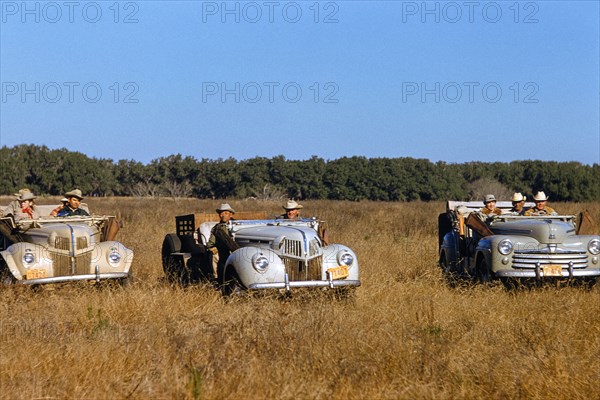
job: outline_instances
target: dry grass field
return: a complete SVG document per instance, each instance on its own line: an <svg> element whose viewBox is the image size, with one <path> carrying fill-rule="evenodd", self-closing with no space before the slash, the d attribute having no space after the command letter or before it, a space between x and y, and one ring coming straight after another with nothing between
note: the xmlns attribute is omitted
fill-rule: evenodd
<svg viewBox="0 0 600 400"><path fill-rule="evenodd" d="M600 283L593 287L546 287L508 291L500 285L447 287L437 265L437 215L444 210L444 203L305 202L304 215L317 215L329 222L332 240L352 246L360 260L363 284L353 300L334 300L321 293L303 292L286 299L275 295L225 299L210 286L172 287L163 282L159 252L164 234L174 231L174 216L199 210L213 212L220 201L155 199L106 199L86 199L95 213L120 214L125 223L118 239L135 251L133 286L127 287L66 285L35 290L19 287L0 290L0 397L4 399L580 399L600 399ZM265 210L274 214L283 210L278 202L230 200L236 210ZM554 208L569 213L588 207L597 223L600 219L600 204L551 204ZM52 203L51 199L41 199L40 203Z"/></svg>

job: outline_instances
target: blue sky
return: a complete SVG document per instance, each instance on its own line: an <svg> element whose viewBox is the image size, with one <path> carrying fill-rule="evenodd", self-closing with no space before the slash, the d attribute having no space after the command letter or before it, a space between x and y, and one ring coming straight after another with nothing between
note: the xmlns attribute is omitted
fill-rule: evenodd
<svg viewBox="0 0 600 400"><path fill-rule="evenodd" d="M494 2L350 1L91 1L0 1L0 145L35 144L78 151L94 157L143 161L178 153L200 159L269 157L283 155L290 159L306 159L314 155L328 159L357 155L369 157L412 157L455 162L535 159L600 163L599 1L498 1Z"/></svg>

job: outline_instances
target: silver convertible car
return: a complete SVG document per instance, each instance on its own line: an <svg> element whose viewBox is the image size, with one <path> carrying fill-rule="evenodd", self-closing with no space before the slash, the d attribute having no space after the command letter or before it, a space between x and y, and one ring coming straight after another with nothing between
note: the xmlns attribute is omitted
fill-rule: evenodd
<svg viewBox="0 0 600 400"><path fill-rule="evenodd" d="M133 251L114 239L120 226L113 216L94 216L51 217L49 212L57 206L40 205L37 209L41 216L37 219L29 219L15 222L12 216L0 217L0 276L3 284L18 284L31 285L80 281L100 282L102 280L116 280L121 283L128 283L132 278L131 266L133 258Z"/></svg>
<svg viewBox="0 0 600 400"><path fill-rule="evenodd" d="M177 233L166 235L163 245L163 267L168 278L181 282L208 280L215 282L227 293L242 290L254 290L277 289L287 292L297 288L347 289L360 286L359 273L359 265L356 255L347 245L327 243L323 222L316 219L304 219L297 221L281 219L242 219L229 222L229 231L240 248L232 253L226 261L224 271L216 277L211 266L211 254L206 248L211 229L217 222L203 220L202 214L189 215L177 217ZM243 217L243 213L236 213L236 217Z"/></svg>
<svg viewBox="0 0 600 400"><path fill-rule="evenodd" d="M481 282L488 282L497 277L510 282L522 278L539 282L558 279L585 280L595 281L600 274L600 236L594 233L596 228L587 214L583 213L578 217L570 215L524 216L512 215L507 211L511 206L510 202L498 202L497 205L504 213L484 221L477 216L477 211L482 207L480 202L468 202L448 201L446 212L439 215L439 264L448 278L474 278Z"/></svg>

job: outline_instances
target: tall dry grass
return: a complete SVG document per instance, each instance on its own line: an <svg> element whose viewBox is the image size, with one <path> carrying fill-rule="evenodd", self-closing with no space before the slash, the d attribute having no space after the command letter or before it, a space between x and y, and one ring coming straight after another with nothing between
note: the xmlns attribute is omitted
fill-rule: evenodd
<svg viewBox="0 0 600 400"><path fill-rule="evenodd" d="M127 288L68 285L40 289L14 288L0 291L0 397L8 399L111 399L115 398L208 399L416 399L596 399L600 398L600 288L554 287L509 291L500 286L486 288L474 285L455 288L447 287L437 266L437 214L445 209L443 203L305 202L304 215L318 215L330 222L332 240L350 245L359 255L363 284L353 301L340 301L308 291L286 299L276 296L224 299L208 285L176 289L163 283L159 250L165 233L174 231L174 215L196 211L214 211L218 201L122 199L86 199L97 213L120 213L126 224L119 238L135 251L135 284ZM265 210L274 214L282 211L280 203L231 200L233 207L240 210ZM552 204L561 211L574 212L585 206L600 221L600 204Z"/></svg>

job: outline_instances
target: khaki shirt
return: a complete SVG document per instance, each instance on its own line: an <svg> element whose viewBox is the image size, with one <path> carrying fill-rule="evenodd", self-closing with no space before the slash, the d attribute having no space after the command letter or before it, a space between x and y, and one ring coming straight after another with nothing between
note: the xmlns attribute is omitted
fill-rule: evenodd
<svg viewBox="0 0 600 400"><path fill-rule="evenodd" d="M557 213L555 210L548 206L546 206L544 210L540 210L535 207L533 207L527 210L524 214L526 216L547 215L557 215Z"/></svg>
<svg viewBox="0 0 600 400"><path fill-rule="evenodd" d="M217 223L211 230L211 234L207 246L209 248L217 248L219 255L219 262L225 262L230 253L238 249L240 247L232 238L226 223Z"/></svg>

